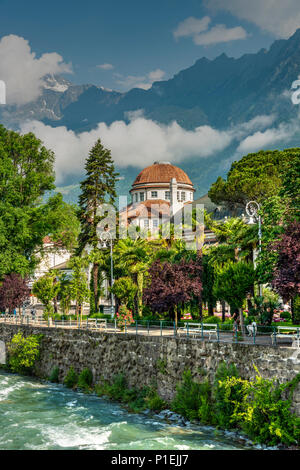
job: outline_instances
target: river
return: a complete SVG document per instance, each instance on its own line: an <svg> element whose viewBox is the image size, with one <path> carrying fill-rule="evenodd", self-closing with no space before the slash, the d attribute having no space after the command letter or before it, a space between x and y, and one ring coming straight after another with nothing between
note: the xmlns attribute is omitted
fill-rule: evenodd
<svg viewBox="0 0 300 470"><path fill-rule="evenodd" d="M213 450L220 449L224 450L245 449L242 445L222 433L217 434L212 428L192 425L187 427L171 425L153 416L129 413L117 404L108 400L70 390L60 385L47 383L37 379L0 372L0 450L16 449L21 450L89 449L94 450L137 450L141 449L166 450Z"/></svg>

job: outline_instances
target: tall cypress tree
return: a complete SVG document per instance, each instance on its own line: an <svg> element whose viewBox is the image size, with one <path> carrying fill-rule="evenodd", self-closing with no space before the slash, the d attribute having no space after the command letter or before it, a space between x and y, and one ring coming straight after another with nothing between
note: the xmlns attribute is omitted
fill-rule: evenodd
<svg viewBox="0 0 300 470"><path fill-rule="evenodd" d="M85 166L86 174L85 180L81 182L81 194L79 198L79 218L81 225L81 231L79 235L79 244L77 253L79 256L88 244L95 250L97 250L98 241L97 230L97 226L105 216L100 216L97 212L98 207L105 203L109 203L115 206L115 200L117 196L115 188L117 175L110 151L103 146L99 138L89 153ZM99 284L99 264L96 256L92 270L92 281L94 297L94 308L97 312L100 293Z"/></svg>

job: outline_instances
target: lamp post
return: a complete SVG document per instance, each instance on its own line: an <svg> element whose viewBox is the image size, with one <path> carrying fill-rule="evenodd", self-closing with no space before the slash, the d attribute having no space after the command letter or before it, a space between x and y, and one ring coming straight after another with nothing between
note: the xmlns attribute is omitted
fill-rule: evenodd
<svg viewBox="0 0 300 470"><path fill-rule="evenodd" d="M100 239L102 243L102 248L106 248L106 242L108 242L110 246L110 250L111 268L111 287L113 287L114 280L113 275L113 238L111 233L107 231L105 231L100 234ZM114 295L112 291L111 293L111 315L112 319L115 313L114 300Z"/></svg>
<svg viewBox="0 0 300 470"><path fill-rule="evenodd" d="M249 201L246 205L246 212L249 217L248 225L249 224L250 225L254 224L258 221L258 231L259 249L259 253L261 253L262 249L262 232L261 228L262 226L261 217L259 213L260 209L260 205L258 202L254 201ZM260 283L259 286L259 296L262 296L262 287ZM256 257L254 251L253 252L253 261L255 267L255 263Z"/></svg>

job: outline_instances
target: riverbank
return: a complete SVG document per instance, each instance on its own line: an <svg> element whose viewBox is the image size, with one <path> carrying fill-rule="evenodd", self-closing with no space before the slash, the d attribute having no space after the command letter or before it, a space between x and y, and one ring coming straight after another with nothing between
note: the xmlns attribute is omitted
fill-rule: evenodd
<svg viewBox="0 0 300 470"><path fill-rule="evenodd" d="M212 425L222 429L238 428L254 441L272 446L280 442L290 446L299 440L299 427L294 414L289 413L292 406L297 409L299 385L299 352L290 348L265 348L236 344L223 346L219 344L173 338L136 338L129 335L117 335L80 330L71 331L22 327L14 325L2 326L2 337L0 325L0 340L4 337L6 346L17 331L27 335L42 335L40 343L40 356L34 367L35 375L46 379L55 374L55 381L62 383L68 381L69 387L75 387L88 378L87 388L94 388L99 396L107 396L128 406L131 411L143 411L147 408L158 412L171 407L172 411L182 416L188 421L198 421L205 425ZM272 371L274 376L279 378L280 384L275 383L269 376ZM247 420L246 416L252 416L251 422Z"/></svg>
<svg viewBox="0 0 300 470"><path fill-rule="evenodd" d="M246 446L221 432L216 433L209 427L193 425L179 426L175 423L168 423L154 415L129 413L119 404L92 394L87 394L69 389L60 384L53 384L36 378L10 374L0 371L0 427L6 431L0 435L0 450L7 450L161 450L239 450L250 449L250 446Z"/></svg>

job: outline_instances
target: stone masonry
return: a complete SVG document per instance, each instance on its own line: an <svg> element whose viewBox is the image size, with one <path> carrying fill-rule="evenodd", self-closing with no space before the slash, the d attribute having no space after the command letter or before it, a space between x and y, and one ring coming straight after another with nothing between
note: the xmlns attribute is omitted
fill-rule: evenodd
<svg viewBox="0 0 300 470"><path fill-rule="evenodd" d="M156 385L160 396L167 400L171 400L176 390L176 384L180 382L185 369L190 369L195 380L202 380L204 374L212 381L218 365L221 361L235 364L243 378L253 378L256 374L254 364L264 378L277 378L281 383L293 379L300 371L300 349L295 348L209 342L194 339L146 336L137 336L130 334L99 333L88 330L73 330L0 324L0 341L4 342L7 352L7 346L14 334L21 330L25 336L33 334L43 334L41 345L41 354L40 359L36 365L36 375L43 378L48 378L55 365L59 367L60 374L59 378L61 382L72 365L78 373L84 368L92 369L95 384L102 377L109 380L119 373L125 373L129 387L141 387L145 385ZM300 386L294 391L293 404L293 409L300 417Z"/></svg>

